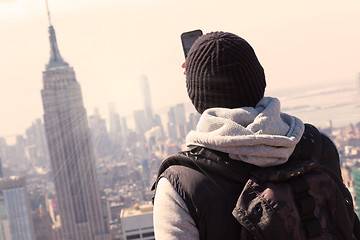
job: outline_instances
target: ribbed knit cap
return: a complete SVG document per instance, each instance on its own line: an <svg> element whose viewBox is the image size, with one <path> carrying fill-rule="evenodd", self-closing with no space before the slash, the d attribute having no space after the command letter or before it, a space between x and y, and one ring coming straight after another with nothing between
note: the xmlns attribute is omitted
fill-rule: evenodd
<svg viewBox="0 0 360 240"><path fill-rule="evenodd" d="M186 73L186 83L188 94L197 111L202 114L207 108L217 107L232 108L247 107L255 107L258 102L263 98L266 85L264 70L258 60L252 47L243 39L235 34L224 32L212 32L198 38L190 50L186 59L185 69Z"/></svg>

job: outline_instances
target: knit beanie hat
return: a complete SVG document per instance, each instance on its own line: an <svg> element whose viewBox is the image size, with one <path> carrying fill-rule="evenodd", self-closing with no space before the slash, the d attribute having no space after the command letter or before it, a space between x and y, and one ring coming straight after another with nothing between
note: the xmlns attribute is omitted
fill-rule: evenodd
<svg viewBox="0 0 360 240"><path fill-rule="evenodd" d="M266 85L264 70L258 60L252 47L243 39L235 34L224 32L212 32L198 38L190 50L186 59L185 69L186 75L186 83L188 94L194 106L199 113L203 113L206 109L216 107L230 108L253 107L263 98Z"/></svg>

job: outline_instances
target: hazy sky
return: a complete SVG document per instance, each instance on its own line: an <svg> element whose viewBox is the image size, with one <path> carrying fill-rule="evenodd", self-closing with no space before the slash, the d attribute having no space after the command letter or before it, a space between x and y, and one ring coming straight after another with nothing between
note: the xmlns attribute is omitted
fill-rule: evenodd
<svg viewBox="0 0 360 240"><path fill-rule="evenodd" d="M188 101L185 86L185 80L181 66L184 59L179 36L182 32L199 28L206 32L220 30L233 32L245 38L253 47L266 72L269 94L274 90L292 88L300 89L305 86L346 81L356 81L360 67L360 0L337 1L327 0L254 0L250 1L234 0L211 1L206 0L49 0L52 23L56 31L58 43L61 55L75 70L77 78L81 85L86 109L89 116L97 106L102 116L108 118L108 102L115 102L120 115L131 115L132 111L142 108L139 86L140 75L146 75L149 79L154 109L182 102ZM12 136L16 134L22 134L35 118L42 118L43 110L40 91L42 87L42 74L50 56L48 33L48 23L45 0L0 0L0 136Z"/></svg>

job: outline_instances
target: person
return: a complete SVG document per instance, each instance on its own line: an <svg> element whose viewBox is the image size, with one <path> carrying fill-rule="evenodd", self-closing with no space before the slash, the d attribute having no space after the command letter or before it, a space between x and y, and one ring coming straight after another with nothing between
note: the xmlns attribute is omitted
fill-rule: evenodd
<svg viewBox="0 0 360 240"><path fill-rule="evenodd" d="M181 154L200 160L193 164L176 163L160 172L155 186L154 207L154 230L156 240L186 239L245 239L250 237L232 214L235 205L247 179L251 177L250 173L257 169L284 165L291 159L301 159L310 152L305 145L306 140L319 150L319 163L342 180L338 152L331 140L322 133L320 139L313 137L314 127L305 125L299 118L281 112L279 99L270 97L264 97L266 82L264 71L253 49L247 41L237 35L226 32L213 32L202 36L195 42L187 56L185 67L187 93L195 108L201 115L196 130L190 131L185 138L188 151ZM313 142L321 142L320 148ZM357 218L354 212L353 219Z"/></svg>

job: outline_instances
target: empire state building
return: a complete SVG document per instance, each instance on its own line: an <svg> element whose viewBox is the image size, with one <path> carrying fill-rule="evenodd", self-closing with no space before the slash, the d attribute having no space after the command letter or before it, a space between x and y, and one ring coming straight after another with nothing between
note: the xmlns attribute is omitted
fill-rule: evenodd
<svg viewBox="0 0 360 240"><path fill-rule="evenodd" d="M48 144L59 212L61 221L61 239L66 240L109 240L110 236L107 223L104 218L97 179L94 156L87 119L86 111L84 107L80 85L77 81L73 68L61 58L57 43L54 29L50 21L49 32L49 36L51 51L50 59L43 74L43 89L41 90L44 112L44 119L46 135Z"/></svg>

